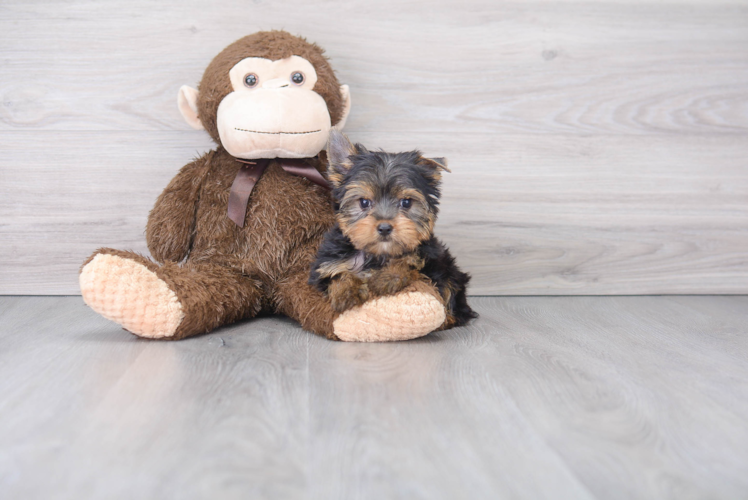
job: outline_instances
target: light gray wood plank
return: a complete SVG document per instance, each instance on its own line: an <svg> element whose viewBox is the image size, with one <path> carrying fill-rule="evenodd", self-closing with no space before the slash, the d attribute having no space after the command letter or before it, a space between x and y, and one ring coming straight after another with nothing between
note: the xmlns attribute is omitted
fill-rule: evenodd
<svg viewBox="0 0 748 500"><path fill-rule="evenodd" d="M557 136L516 135L498 138L488 134L463 136L450 142L450 134L408 134L351 133L353 139L374 147L401 150L418 147L427 136L439 140L441 145L425 152L434 156L448 155L454 173L444 175L444 196L436 233L451 247L461 265L474 276L470 293L479 295L690 293L741 293L748 290L748 262L745 257L748 244L748 142L734 136L693 137ZM77 271L84 259L98 247L109 246L147 253L143 233L147 215L159 193L181 166L212 145L200 132L40 132L6 132L0 135L0 148L8 154L0 158L0 256L0 294L78 294ZM40 134L51 140L38 142Z"/></svg>
<svg viewBox="0 0 748 500"><path fill-rule="evenodd" d="M745 365L748 345L744 321L746 298L718 299L699 297L663 298L625 297L599 302L589 298L549 298L548 302L500 301L495 324L510 336L492 335L493 345L481 352L484 364L493 368L496 385L511 395L524 415L533 422L545 441L558 453L593 494L600 498L637 498L658 497L681 498L740 498L748 491L748 484L740 471L745 469L744 452L747 441L748 380ZM737 316L711 312L711 303L733 304L743 309ZM510 351L512 355L498 366L495 356ZM610 480L622 482L617 489L610 489ZM729 429L730 438L722 438L724 429Z"/></svg>
<svg viewBox="0 0 748 500"><path fill-rule="evenodd" d="M270 319L252 324L253 335L235 335L236 327L222 329L220 334L178 343L142 341L89 311L79 297L57 298L0 298L0 374L0 498L211 498L218 491L221 498L299 498L305 487L307 429L306 368L307 334L282 319Z"/></svg>
<svg viewBox="0 0 748 500"><path fill-rule="evenodd" d="M530 297L474 298L470 301L482 316L468 327L437 333L416 341L392 344L349 344L330 342L302 331L294 322L276 316L248 321L179 343L139 340L84 307L79 297L0 297L0 497L5 498L351 498L743 498L748 487L744 472L748 466L748 297L666 296L662 297Z"/></svg>
<svg viewBox="0 0 748 500"><path fill-rule="evenodd" d="M748 489L743 472L746 466L748 437L748 371L744 365L748 349L745 322L748 306L746 297L511 298L474 298L472 302L483 316L471 327L440 333L406 345L333 345L310 354L312 400L321 403L312 407L311 434L318 464L309 477L315 478L322 498L741 498Z"/></svg>
<svg viewBox="0 0 748 500"><path fill-rule="evenodd" d="M428 338L404 344L357 345L353 344L324 345L310 351L310 400L315 402L311 417L312 455L310 476L316 498L381 498L404 499L456 498L555 498L562 492L565 498L593 498L585 486L543 440L507 395L487 393L485 374L473 368L471 350L454 352L454 341L439 334ZM543 481L536 480L538 471L542 471Z"/></svg>
<svg viewBox="0 0 748 500"><path fill-rule="evenodd" d="M327 49L343 81L351 84L355 103L349 126L354 130L403 131L534 133L748 133L745 50L748 46L748 5L744 2L554 2L431 2L425 12L423 5L392 2L349 4L345 9L336 3L285 2L281 4L220 2L96 2L83 0L48 3L16 0L2 3L0 55L5 62L0 88L0 129L187 130L175 107L176 93L181 84L196 84L210 59L232 40L261 29L282 28L305 35Z"/></svg>

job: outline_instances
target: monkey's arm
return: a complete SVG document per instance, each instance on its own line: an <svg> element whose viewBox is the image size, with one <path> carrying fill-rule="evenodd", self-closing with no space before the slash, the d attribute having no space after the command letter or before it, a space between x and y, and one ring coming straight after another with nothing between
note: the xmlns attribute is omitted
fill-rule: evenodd
<svg viewBox="0 0 748 500"><path fill-rule="evenodd" d="M178 262L184 259L188 254L190 247L196 220L196 208L202 181L208 169L208 164L212 151L183 167L158 198L149 215L146 230L146 239L149 250L153 257L159 262L171 261Z"/></svg>

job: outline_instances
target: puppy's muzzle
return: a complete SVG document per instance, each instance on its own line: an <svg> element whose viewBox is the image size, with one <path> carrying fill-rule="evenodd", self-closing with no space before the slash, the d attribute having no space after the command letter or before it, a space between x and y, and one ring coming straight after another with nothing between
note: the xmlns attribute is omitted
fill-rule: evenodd
<svg viewBox="0 0 748 500"><path fill-rule="evenodd" d="M380 223L377 227L377 231L379 235L383 238L387 238L389 237L393 230L393 226L389 223Z"/></svg>

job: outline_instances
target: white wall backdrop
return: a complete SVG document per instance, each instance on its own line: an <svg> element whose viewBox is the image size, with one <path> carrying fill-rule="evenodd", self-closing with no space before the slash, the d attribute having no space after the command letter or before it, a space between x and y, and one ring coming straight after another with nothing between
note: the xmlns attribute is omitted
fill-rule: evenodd
<svg viewBox="0 0 748 500"><path fill-rule="evenodd" d="M285 29L324 46L341 81L350 85L354 104L346 130L355 141L391 150L419 148L431 156L447 156L454 173L445 177L443 210L436 230L474 277L471 294L748 293L748 2L698 1L459 2L333 1L57 1L2 0L0 14L0 294L76 294L78 265L100 245L146 252L143 229L154 200L180 167L212 146L207 134L189 129L176 108L176 92L182 84L196 85L210 59L233 40L262 29Z"/></svg>

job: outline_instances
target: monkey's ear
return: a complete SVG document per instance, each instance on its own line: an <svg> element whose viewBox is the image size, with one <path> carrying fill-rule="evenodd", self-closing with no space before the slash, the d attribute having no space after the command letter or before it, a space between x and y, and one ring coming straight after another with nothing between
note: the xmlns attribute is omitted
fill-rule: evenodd
<svg viewBox="0 0 748 500"><path fill-rule="evenodd" d="M178 95L178 106L181 113L186 122L195 129L198 130L204 129L204 127L198 116L198 106L197 108L198 91L191 87L184 85L180 88Z"/></svg>
<svg viewBox="0 0 748 500"><path fill-rule="evenodd" d="M340 89L341 95L343 99L343 110L341 119L333 127L338 130L342 130L347 120L350 111L351 105L350 89L348 85L341 85Z"/></svg>
<svg viewBox="0 0 748 500"><path fill-rule="evenodd" d="M358 153L356 148L344 134L334 127L330 132L327 149L328 162L328 177L336 188L342 183L344 177L352 167L352 163L348 156Z"/></svg>

